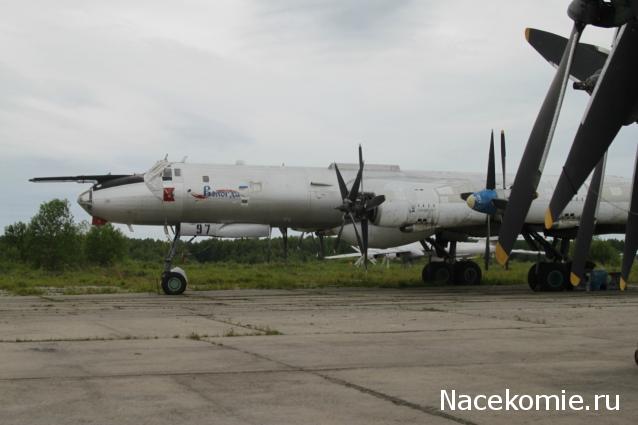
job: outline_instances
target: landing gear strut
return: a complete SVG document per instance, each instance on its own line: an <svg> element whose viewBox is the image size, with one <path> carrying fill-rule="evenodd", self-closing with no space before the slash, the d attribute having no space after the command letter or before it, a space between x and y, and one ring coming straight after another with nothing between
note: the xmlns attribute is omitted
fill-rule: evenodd
<svg viewBox="0 0 638 425"><path fill-rule="evenodd" d="M429 261L422 270L422 280L426 283L434 282L441 283L453 283L465 285L476 285L480 284L482 277L482 273L478 264L473 261L466 260L456 261L456 241L449 241L449 249L446 249L447 242L442 243L438 240L430 238L420 242L429 251L435 250L437 256L445 260L438 262Z"/></svg>
<svg viewBox="0 0 638 425"><path fill-rule="evenodd" d="M175 227L175 234L169 251L164 261L164 270L161 277L161 283L164 293L168 295L179 295L183 293L187 286L187 278L184 270L178 267L172 268L172 261L175 255L180 236L180 224L178 223Z"/></svg>
<svg viewBox="0 0 638 425"><path fill-rule="evenodd" d="M523 231L523 236L530 247L537 251L543 250L546 256L550 261L540 261L540 259L528 270L528 284L533 291L554 291L571 290L573 288L569 280L569 275L571 268L571 263L568 259L569 248L571 238L566 235L560 238L555 238L552 244L536 232L528 231Z"/></svg>

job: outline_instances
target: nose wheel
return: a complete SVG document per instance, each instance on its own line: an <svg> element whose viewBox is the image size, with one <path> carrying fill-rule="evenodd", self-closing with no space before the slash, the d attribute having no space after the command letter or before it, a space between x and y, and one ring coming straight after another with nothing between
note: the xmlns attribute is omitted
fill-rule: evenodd
<svg viewBox="0 0 638 425"><path fill-rule="evenodd" d="M161 283L162 289L166 295L180 295L185 291L188 281L185 271L178 267L172 267L172 261L175 255L180 236L180 224L178 223L175 227L175 234L168 253L164 261L164 270L161 276Z"/></svg>
<svg viewBox="0 0 638 425"><path fill-rule="evenodd" d="M178 295L182 294L185 290L187 286L187 279L185 274L183 270L177 267L170 271L162 273L161 281L162 289L166 295Z"/></svg>

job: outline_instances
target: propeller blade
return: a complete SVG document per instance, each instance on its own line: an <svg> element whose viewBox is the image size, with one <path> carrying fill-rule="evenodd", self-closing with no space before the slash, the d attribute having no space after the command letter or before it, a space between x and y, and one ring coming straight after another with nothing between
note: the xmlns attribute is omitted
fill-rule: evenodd
<svg viewBox="0 0 638 425"><path fill-rule="evenodd" d="M363 245L362 250L364 257L364 267L367 271L368 255L368 220L369 219L365 218L361 220L362 239Z"/></svg>
<svg viewBox="0 0 638 425"><path fill-rule="evenodd" d="M362 152L362 147L360 143L358 147L359 163L359 172L361 173L361 177L362 175L364 167L364 164ZM360 183L359 190L361 192L365 191L363 189L363 182L362 178Z"/></svg>
<svg viewBox="0 0 638 425"><path fill-rule="evenodd" d="M345 182L336 163L334 163L336 173L339 187L341 195L342 200L346 199L348 195L348 190Z"/></svg>
<svg viewBox="0 0 638 425"><path fill-rule="evenodd" d="M486 189L490 190L494 190L496 188L495 175L495 167L494 144L494 133L492 129L491 135L489 152L488 163L487 177L486 184Z"/></svg>
<svg viewBox="0 0 638 425"><path fill-rule="evenodd" d="M498 262L502 265L506 264L515 241L522 228L538 185L549 149L560 111L576 46L585 24L575 23L567 46L564 52L559 66L542 105L531 132L513 184L514 189L510 196L507 209L500 227L499 239L495 254Z"/></svg>
<svg viewBox="0 0 638 425"><path fill-rule="evenodd" d="M361 185L362 173L363 169L361 168L360 168L357 173L356 177L349 194L348 193L348 198L353 204L356 200L357 196L358 196Z"/></svg>
<svg viewBox="0 0 638 425"><path fill-rule="evenodd" d="M582 280L584 276L586 263L594 231L597 211L601 192L606 161L606 153L596 167L590 183L582 214L580 219L578 233L576 238L571 268L570 281L573 286L577 286Z"/></svg>
<svg viewBox="0 0 638 425"><path fill-rule="evenodd" d="M500 139L501 143L500 148L501 157L502 173L503 185L503 189L506 189L506 154L505 137L504 130L501 130Z"/></svg>
<svg viewBox="0 0 638 425"><path fill-rule="evenodd" d="M620 290L625 290L629 279L629 275L635 258L638 247L638 153L637 151L633 181L633 187L628 216L626 227L625 239L621 272Z"/></svg>
<svg viewBox="0 0 638 425"><path fill-rule="evenodd" d="M485 249L485 254L484 252L485 260L485 268L486 272L489 268L490 258L490 238L491 228L490 230L491 222L491 217L488 215L486 215L486 225L487 231Z"/></svg>
<svg viewBox="0 0 638 425"><path fill-rule="evenodd" d="M363 243L359 232L357 228L356 223L352 214L348 212L348 216L349 216L353 226L357 240L358 246L360 250L360 252L363 252Z"/></svg>
<svg viewBox="0 0 638 425"><path fill-rule="evenodd" d="M367 201L365 205L365 209L366 211L370 211L382 204L386 199L384 195L379 195Z"/></svg>
<svg viewBox="0 0 638 425"><path fill-rule="evenodd" d="M638 24L632 21L621 28L612 51L603 69L573 143L545 216L545 226L550 229L572 198L604 154L623 125L628 125L637 119L635 107L638 96L638 80L635 75L638 70Z"/></svg>

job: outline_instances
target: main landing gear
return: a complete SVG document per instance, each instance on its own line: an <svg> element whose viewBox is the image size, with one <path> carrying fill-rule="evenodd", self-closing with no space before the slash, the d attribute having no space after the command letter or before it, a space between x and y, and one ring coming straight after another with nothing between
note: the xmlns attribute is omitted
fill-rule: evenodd
<svg viewBox="0 0 638 425"><path fill-rule="evenodd" d="M572 238L565 234L560 237L554 237L552 244L536 232L530 231L524 231L522 234L530 248L537 251L543 250L548 261L538 261L528 270L528 284L533 291L553 291L572 290L573 287L570 282L569 277L571 269L571 263L568 258L570 243Z"/></svg>
<svg viewBox="0 0 638 425"><path fill-rule="evenodd" d="M180 224L175 225L175 234L168 253L164 261L164 270L161 277L161 285L165 294L170 295L180 295L185 291L188 281L186 274L183 269L177 267L171 268L173 259L175 255L180 236Z"/></svg>
<svg viewBox="0 0 638 425"><path fill-rule="evenodd" d="M441 283L452 283L466 285L477 285L481 283L482 273L478 264L473 261L467 260L456 261L456 241L449 241L449 249L446 249L448 242L429 238L420 242L428 252L436 251L436 256L444 260L435 262L430 260L424 267L422 273L422 278L423 282L428 283L434 282Z"/></svg>

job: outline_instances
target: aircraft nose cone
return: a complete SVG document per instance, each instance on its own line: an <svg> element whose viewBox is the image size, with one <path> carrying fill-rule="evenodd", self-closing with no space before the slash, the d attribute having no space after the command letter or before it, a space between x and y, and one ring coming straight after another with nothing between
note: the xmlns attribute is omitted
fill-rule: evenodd
<svg viewBox="0 0 638 425"><path fill-rule="evenodd" d="M466 202L468 206L470 209L474 209L474 208L476 204L476 197L473 193L472 195L468 196L466 200Z"/></svg>
<svg viewBox="0 0 638 425"><path fill-rule="evenodd" d="M79 195L77 201L78 203L87 213L92 214L92 189L89 189Z"/></svg>

